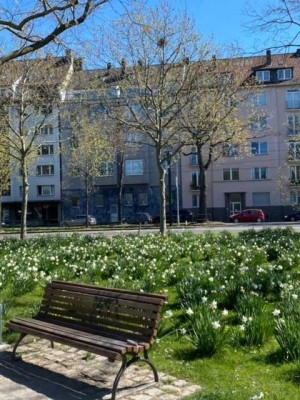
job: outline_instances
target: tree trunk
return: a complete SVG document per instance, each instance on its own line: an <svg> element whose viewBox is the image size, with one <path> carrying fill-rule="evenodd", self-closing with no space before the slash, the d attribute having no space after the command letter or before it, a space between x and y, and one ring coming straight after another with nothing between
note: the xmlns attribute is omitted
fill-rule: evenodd
<svg viewBox="0 0 300 400"><path fill-rule="evenodd" d="M2 224L2 186L0 182L0 230L1 232Z"/></svg>
<svg viewBox="0 0 300 400"><path fill-rule="evenodd" d="M207 222L208 220L207 207L207 192L206 169L203 161L202 150L203 150L201 146L198 146L197 149L198 158L199 176L199 216L200 222Z"/></svg>
<svg viewBox="0 0 300 400"><path fill-rule="evenodd" d="M85 214L86 216L85 227L88 228L88 221L89 205L89 201L88 203L89 197L89 179L88 174L86 174L85 179Z"/></svg>
<svg viewBox="0 0 300 400"><path fill-rule="evenodd" d="M24 239L26 237L27 231L27 219L28 201L29 189L28 174L26 161L23 158L21 167L22 171L22 197L21 218L21 226L20 239Z"/></svg>
<svg viewBox="0 0 300 400"><path fill-rule="evenodd" d="M122 224L123 216L123 208L122 210L123 204L123 187L124 175L123 170L124 158L124 154L119 154L121 155L118 155L117 165L118 193L118 218L119 224Z"/></svg>
<svg viewBox="0 0 300 400"><path fill-rule="evenodd" d="M166 184L165 179L166 173L163 167L160 164L159 169L160 189L160 231L161 235L165 236L167 232L166 217Z"/></svg>

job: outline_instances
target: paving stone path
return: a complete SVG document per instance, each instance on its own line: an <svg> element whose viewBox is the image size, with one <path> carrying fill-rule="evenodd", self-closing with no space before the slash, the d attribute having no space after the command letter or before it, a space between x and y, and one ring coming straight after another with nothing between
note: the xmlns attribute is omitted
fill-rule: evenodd
<svg viewBox="0 0 300 400"><path fill-rule="evenodd" d="M19 347L18 352L22 354L22 361L11 361L11 347L7 345L0 345L0 400L103 400L110 399L110 390L117 371L120 367L120 363L111 363L105 358L69 347L56 344L54 349L50 348L49 341L43 340L33 341ZM179 400L202 389L198 386L159 372L160 380L158 385L141 389L141 383L152 382L152 372L147 368L140 368L134 365L125 372L120 383L121 392L117 398L121 396L123 400ZM140 390L128 395L128 389L133 387Z"/></svg>

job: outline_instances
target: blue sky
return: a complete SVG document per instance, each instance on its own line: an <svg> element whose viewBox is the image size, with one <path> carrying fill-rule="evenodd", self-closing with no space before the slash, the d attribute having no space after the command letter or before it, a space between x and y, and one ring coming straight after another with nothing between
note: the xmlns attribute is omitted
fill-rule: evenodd
<svg viewBox="0 0 300 400"><path fill-rule="evenodd" d="M213 37L215 44L223 45L238 44L240 48L244 50L246 55L256 54L258 50L264 51L269 46L261 40L266 37L251 34L246 28L245 25L250 23L250 19L245 13L247 5L259 9L268 4L270 0L166 0L174 7L176 11L186 11L191 18L195 20L197 28L205 37ZM118 0L111 0L111 5L105 5L102 12L102 17L107 20L111 17L111 7L116 8L120 11L120 4ZM148 5L158 5L162 0L138 0L147 2ZM119 0L125 4L130 4L130 0Z"/></svg>
<svg viewBox="0 0 300 400"><path fill-rule="evenodd" d="M251 53L255 52L259 49L263 50L266 46L258 38L251 34L246 30L245 25L251 21L245 14L246 5L249 5L257 8L262 7L268 3L268 0L172 0L172 4L179 10L187 10L188 14L195 20L198 30L206 36L212 36L215 42L221 45L228 44L238 43L241 48L247 53ZM160 0L150 0L148 3L157 4Z"/></svg>

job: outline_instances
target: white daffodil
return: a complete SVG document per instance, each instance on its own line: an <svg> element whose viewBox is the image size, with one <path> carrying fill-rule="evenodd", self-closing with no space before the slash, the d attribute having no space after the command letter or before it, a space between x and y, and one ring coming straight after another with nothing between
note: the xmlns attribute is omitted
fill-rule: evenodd
<svg viewBox="0 0 300 400"><path fill-rule="evenodd" d="M187 314L189 315L193 315L194 313L192 309L191 308L190 306L186 311Z"/></svg>
<svg viewBox="0 0 300 400"><path fill-rule="evenodd" d="M212 323L212 327L215 329L219 329L221 326L221 324L217 321L213 321Z"/></svg>
<svg viewBox="0 0 300 400"><path fill-rule="evenodd" d="M273 316L279 316L281 313L282 312L278 309L276 309L272 312Z"/></svg>

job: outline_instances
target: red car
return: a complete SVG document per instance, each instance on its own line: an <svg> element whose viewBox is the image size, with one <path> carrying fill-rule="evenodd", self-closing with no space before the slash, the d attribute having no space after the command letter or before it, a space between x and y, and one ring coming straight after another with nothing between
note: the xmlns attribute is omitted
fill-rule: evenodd
<svg viewBox="0 0 300 400"><path fill-rule="evenodd" d="M229 221L232 222L238 223L239 222L264 222L265 220L265 216L264 212L260 209L246 209L241 212L237 213L234 214L229 217Z"/></svg>

